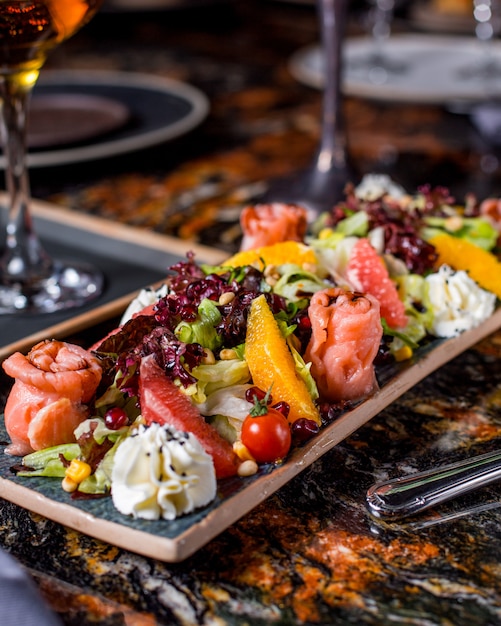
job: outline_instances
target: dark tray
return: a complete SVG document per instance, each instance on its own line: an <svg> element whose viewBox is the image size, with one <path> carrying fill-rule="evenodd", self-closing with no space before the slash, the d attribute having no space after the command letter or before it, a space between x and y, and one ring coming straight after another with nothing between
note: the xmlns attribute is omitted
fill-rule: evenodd
<svg viewBox="0 0 501 626"><path fill-rule="evenodd" d="M62 209L46 203L34 202L35 226L48 251L59 258L90 261L102 270L105 278L105 288L102 295L81 308L42 315L27 315L21 314L0 316L0 361L14 351L28 349L38 341L47 338L62 338L121 313L132 296L138 289L157 282L166 276L171 265L186 257L186 253L191 250L195 253L197 260L217 263L225 257L228 253L142 230Z"/></svg>

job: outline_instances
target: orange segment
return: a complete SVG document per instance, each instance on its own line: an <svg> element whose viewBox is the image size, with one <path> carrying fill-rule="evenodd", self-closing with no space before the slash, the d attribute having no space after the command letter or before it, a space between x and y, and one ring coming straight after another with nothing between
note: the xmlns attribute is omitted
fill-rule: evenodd
<svg viewBox="0 0 501 626"><path fill-rule="evenodd" d="M287 402L290 407L289 419L291 423L300 418L307 418L313 420L320 425L320 416L303 380L297 375L292 355L263 294L252 302L248 320L246 340L245 356L254 384L264 391L269 389L273 384L271 392L274 402L283 401Z"/></svg>
<svg viewBox="0 0 501 626"><path fill-rule="evenodd" d="M271 245L249 250L239 252L223 263L224 266L239 267L256 263L263 269L262 265L279 265L287 263L293 263L300 265L305 263L314 264L317 262L316 256L313 250L309 247L302 243L294 241L286 241Z"/></svg>
<svg viewBox="0 0 501 626"><path fill-rule="evenodd" d="M435 248L439 256L438 264L447 264L455 270L465 270L473 280L477 282L481 287L496 294L496 296L501 300L501 264L496 257L492 253L488 252L466 240L446 234L440 234L431 239L430 242Z"/></svg>

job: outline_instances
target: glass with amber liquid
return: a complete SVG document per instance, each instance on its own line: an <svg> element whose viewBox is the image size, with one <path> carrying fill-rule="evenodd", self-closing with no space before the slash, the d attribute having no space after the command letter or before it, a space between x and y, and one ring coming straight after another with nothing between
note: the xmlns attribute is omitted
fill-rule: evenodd
<svg viewBox="0 0 501 626"><path fill-rule="evenodd" d="M0 0L0 124L5 163L5 177L8 201L5 241L0 260L0 314L21 313L45 313L80 306L99 295L102 291L103 281L101 273L90 265L79 263L66 264L51 257L44 249L34 229L30 208L30 193L26 154L27 119L30 96L38 78L39 73L52 49L71 36L92 18L101 5L102 0Z"/></svg>

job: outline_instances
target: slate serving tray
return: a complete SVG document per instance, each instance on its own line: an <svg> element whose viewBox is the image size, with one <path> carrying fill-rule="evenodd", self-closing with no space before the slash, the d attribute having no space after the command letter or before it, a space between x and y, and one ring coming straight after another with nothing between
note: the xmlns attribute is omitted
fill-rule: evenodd
<svg viewBox="0 0 501 626"><path fill-rule="evenodd" d="M3 453L8 440L1 417L0 422L0 497L93 537L146 556L169 562L184 560L289 481L329 450L355 431L423 378L479 341L501 327L501 306L484 324L453 339L435 341L417 351L412 360L385 367L377 371L380 388L375 394L342 415L301 448L295 449L283 465L261 467L257 475L247 478L235 478L219 481L217 497L212 504L192 514L179 518L173 522L136 520L122 515L114 509L111 498L92 500L74 500L60 488L60 479L34 478L18 478L10 470L16 459ZM110 312L115 314L127 304L127 298L120 298L101 309L90 311L85 317L86 326L94 324L98 327ZM77 318L63 323L64 332L79 331L83 320ZM212 251L214 263L221 257L220 251Z"/></svg>

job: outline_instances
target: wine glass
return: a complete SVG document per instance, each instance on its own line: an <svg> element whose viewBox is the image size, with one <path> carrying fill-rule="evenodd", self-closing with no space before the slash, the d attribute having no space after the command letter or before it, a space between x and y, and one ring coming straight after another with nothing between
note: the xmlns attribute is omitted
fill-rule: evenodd
<svg viewBox="0 0 501 626"><path fill-rule="evenodd" d="M66 265L62 261L52 259L44 249L35 231L30 211L30 192L26 158L26 131L29 100L41 69L50 51L63 41L70 37L92 17L100 7L102 0L0 0L0 127L6 164L5 177L9 201L4 250L0 260L0 314L19 313L47 313L81 305L100 294L103 286L103 278L99 271L84 263Z"/></svg>
<svg viewBox="0 0 501 626"><path fill-rule="evenodd" d="M260 197L259 202L280 202L303 205L307 209L309 221L313 221L322 212L329 210L342 198L346 184L353 175L347 152L347 142L342 107L341 89L342 73L342 47L346 23L347 0L317 0L317 7L323 53L325 60L325 77L323 93L320 144L312 164L304 171L270 182L267 191Z"/></svg>
<svg viewBox="0 0 501 626"><path fill-rule="evenodd" d="M371 41L368 53L359 57L350 59L347 63L347 69L353 72L362 73L372 84L383 84L392 76L401 74L407 70L407 64L400 59L389 56L385 48L390 37L395 5L395 0L370 0L369 16Z"/></svg>
<svg viewBox="0 0 501 626"><path fill-rule="evenodd" d="M501 66L492 53L494 39L498 36L501 29L501 4L500 0L473 0L473 15L475 22L475 35L480 47L480 54L478 59L473 63L465 67L460 68L459 74L462 79L478 80L479 78L483 80L487 91L489 91L489 81L501 78Z"/></svg>

